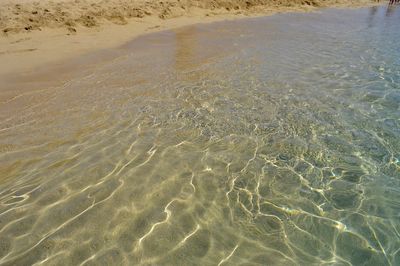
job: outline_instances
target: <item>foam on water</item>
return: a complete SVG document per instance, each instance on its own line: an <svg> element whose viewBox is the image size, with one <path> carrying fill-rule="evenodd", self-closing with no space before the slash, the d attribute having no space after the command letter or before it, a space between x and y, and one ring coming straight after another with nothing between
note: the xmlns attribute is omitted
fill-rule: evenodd
<svg viewBox="0 0 400 266"><path fill-rule="evenodd" d="M308 14L287 14L270 17L187 27L175 31L145 36L123 47L125 54L56 88L45 88L22 94L2 103L0 173L0 264L9 265L275 265L400 265L400 52L399 9L376 8L354 10L329 10ZM7 109L21 102L19 111L5 115Z"/></svg>

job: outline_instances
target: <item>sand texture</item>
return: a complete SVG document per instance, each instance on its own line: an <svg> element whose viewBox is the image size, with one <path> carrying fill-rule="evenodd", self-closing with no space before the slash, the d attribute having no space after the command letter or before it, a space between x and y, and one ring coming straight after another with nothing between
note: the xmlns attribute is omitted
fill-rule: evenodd
<svg viewBox="0 0 400 266"><path fill-rule="evenodd" d="M165 0L161 1L137 0L90 0L62 1L58 0L54 1L37 1L23 0L21 1L7 1L0 5L0 29L5 34L17 33L23 31L29 31L40 30L44 28L63 28L72 33L76 32L79 26L90 28L97 27L109 23L118 24L116 25L126 24L132 19L141 19L145 17L152 16L162 19L167 19L201 13L205 16L210 16L224 14L243 14L248 15L256 13L268 12L275 9L290 8L302 8L332 6L344 5L348 6L363 5L371 2L371 0Z"/></svg>
<svg viewBox="0 0 400 266"><path fill-rule="evenodd" d="M6 0L0 2L0 80L11 74L24 74L33 71L42 66L51 67L53 63L60 64L73 58L99 50L117 47L142 34L181 27L187 25L233 19L274 14L279 12L308 11L321 7L355 7L378 4L376 0L165 0L161 1L147 0L42 0Z"/></svg>

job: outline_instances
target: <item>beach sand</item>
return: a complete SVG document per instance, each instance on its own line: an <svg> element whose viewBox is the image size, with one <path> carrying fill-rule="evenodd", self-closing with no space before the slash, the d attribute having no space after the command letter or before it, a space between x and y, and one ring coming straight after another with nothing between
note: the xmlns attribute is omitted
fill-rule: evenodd
<svg viewBox="0 0 400 266"><path fill-rule="evenodd" d="M0 2L0 78L13 73L30 72L40 67L72 58L94 51L118 46L142 34L162 30L175 28L191 24L272 14L280 12L301 11L310 11L320 7L355 7L378 4L377 0L223 0L166 0L162 1L144 0L112 0L108 1L92 0L44 0L40 1L28 0L8 0Z"/></svg>

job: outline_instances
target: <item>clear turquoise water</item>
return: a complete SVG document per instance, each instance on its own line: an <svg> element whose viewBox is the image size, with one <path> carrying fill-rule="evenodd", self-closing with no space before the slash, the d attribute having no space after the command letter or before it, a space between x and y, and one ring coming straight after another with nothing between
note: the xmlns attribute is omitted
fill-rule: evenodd
<svg viewBox="0 0 400 266"><path fill-rule="evenodd" d="M144 36L120 48L115 60L83 72L62 86L34 90L2 103L0 130L0 264L5 265L247 265L400 265L400 9L378 7L352 10L328 10L305 14L286 14L269 17L187 27L174 31ZM7 112L20 103L24 103L17 112Z"/></svg>

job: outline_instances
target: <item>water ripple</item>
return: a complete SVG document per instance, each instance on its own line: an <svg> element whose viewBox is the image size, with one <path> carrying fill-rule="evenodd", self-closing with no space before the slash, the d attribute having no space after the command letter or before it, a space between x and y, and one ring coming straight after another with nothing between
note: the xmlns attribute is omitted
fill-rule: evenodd
<svg viewBox="0 0 400 266"><path fill-rule="evenodd" d="M351 10L329 10L312 14L290 14L256 19L195 26L140 38L125 47L127 54L69 81L63 85L46 88L36 83L30 92L20 92L2 103L0 131L0 265L277 265L398 265L400 261L399 186L400 168L399 51L397 47L400 35L393 22L399 15L397 11L387 16L384 8ZM152 46L155 37L163 46Z"/></svg>

